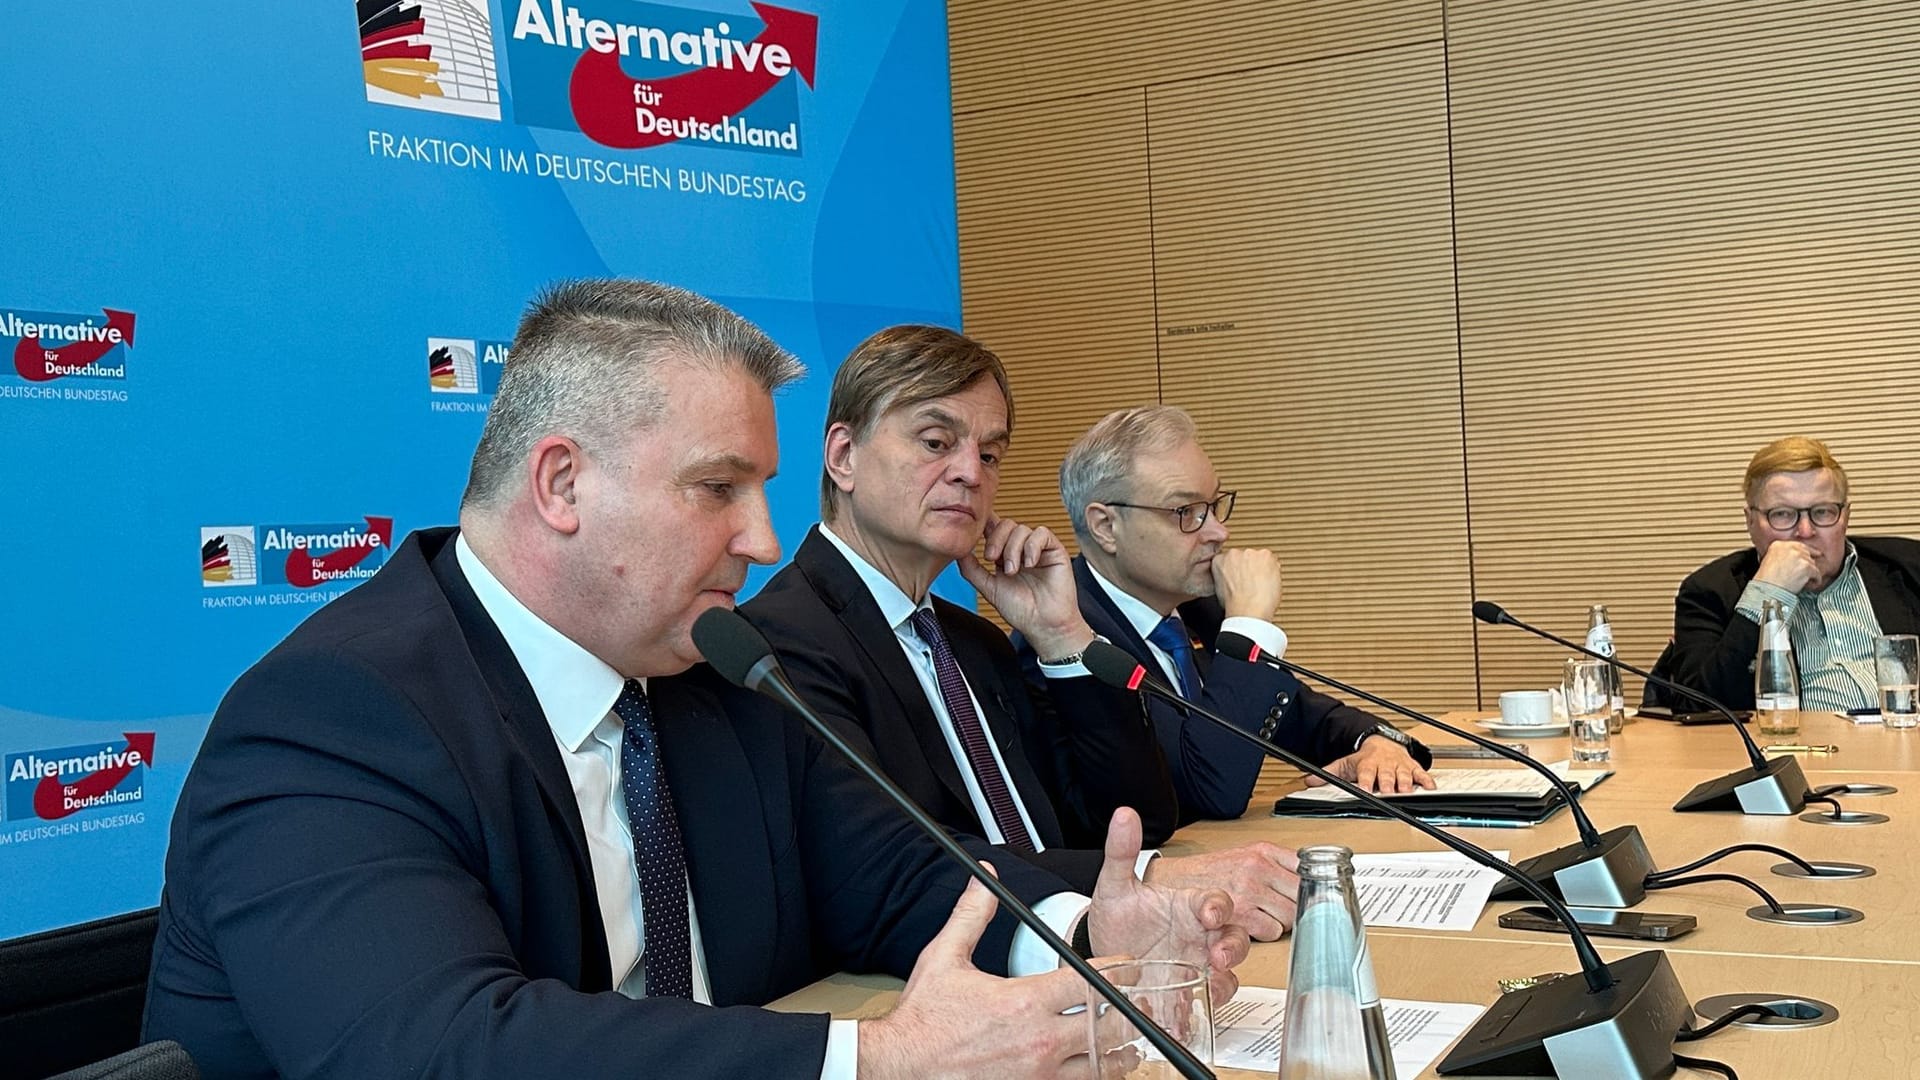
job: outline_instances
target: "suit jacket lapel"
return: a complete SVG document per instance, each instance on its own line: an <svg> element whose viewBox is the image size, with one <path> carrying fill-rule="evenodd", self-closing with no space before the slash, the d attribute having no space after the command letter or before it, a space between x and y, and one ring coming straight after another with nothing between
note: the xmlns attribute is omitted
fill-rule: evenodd
<svg viewBox="0 0 1920 1080"><path fill-rule="evenodd" d="M666 771L680 824L713 1000L718 1003L767 1000L772 994L768 980L773 967L766 959L776 949L773 855L747 755L717 698L676 678L650 680L649 688Z"/></svg>
<svg viewBox="0 0 1920 1080"><path fill-rule="evenodd" d="M1193 652L1195 663L1203 681L1209 677L1213 653L1224 617L1224 610L1216 597L1201 597L1183 604L1177 609L1190 636L1197 644Z"/></svg>
<svg viewBox="0 0 1920 1080"><path fill-rule="evenodd" d="M430 564L499 711L507 738L530 767L551 815L562 824L582 904L582 991L593 992L612 988L608 949L577 799L544 712L515 657L458 566L451 531Z"/></svg>
<svg viewBox="0 0 1920 1080"><path fill-rule="evenodd" d="M971 807L971 800L937 719L918 678L901 649L893 627L887 624L870 592L846 558L816 529L803 541L793 561L880 675L900 707L900 714L914 734L930 767L961 805ZM889 722L885 716L875 716L869 720L876 725Z"/></svg>

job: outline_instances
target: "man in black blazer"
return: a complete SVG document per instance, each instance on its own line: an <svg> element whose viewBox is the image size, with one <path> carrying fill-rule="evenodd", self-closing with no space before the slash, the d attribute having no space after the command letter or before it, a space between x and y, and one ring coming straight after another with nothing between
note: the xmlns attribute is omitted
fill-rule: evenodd
<svg viewBox="0 0 1920 1080"><path fill-rule="evenodd" d="M1060 970L877 791L774 705L724 684L702 663L688 631L703 610L730 605L750 565L778 559L764 490L778 459L771 390L799 374L798 364L741 318L691 294L642 282L574 282L543 295L522 323L476 455L459 528L413 533L374 578L320 610L237 682L221 704L175 810L144 1034L183 1043L208 1078L427 1076L921 1076L931 1066L1045 1072L1086 1049L1082 982ZM1097 951L1176 951L1227 966L1245 953L1225 894L1167 890L1133 880L1138 821L1118 814L1084 931ZM913 975L892 1015L858 1023L751 1009L838 968ZM1052 875L1004 858L1002 878L1065 931L1083 905Z"/></svg>
<svg viewBox="0 0 1920 1080"><path fill-rule="evenodd" d="M1737 710L1755 706L1753 666L1759 649L1762 603L1771 599L1782 606L1798 668L1803 709L1838 710L1879 706L1871 640L1878 634L1911 634L1920 631L1920 543L1900 537L1847 537L1851 497L1845 472L1823 442L1793 435L1765 446L1751 458L1743 483L1745 524L1754 546L1721 557L1689 575L1676 593L1674 639L1655 665L1655 673L1700 690ZM1649 683L1644 703L1684 708L1702 706L1664 694Z"/></svg>
<svg viewBox="0 0 1920 1080"><path fill-rule="evenodd" d="M768 637L803 697L945 825L976 833L1081 885L1098 869L1100 825L1120 806L1138 810L1151 844L1172 833L1179 811L1166 766L1135 695L1102 686L1078 662L1093 634L1079 608L1067 555L1052 533L993 516L999 464L1010 440L1012 409L1004 368L991 351L954 330L902 325L878 332L856 348L837 373L828 408L822 488L822 520L793 558L741 611ZM1269 844L1223 853L1143 862L1142 872L1157 883L1213 881L1228 889L1254 937L1276 938L1292 918L1292 854ZM1041 676L1029 687L1005 634L980 616L929 594L933 578L956 563L966 580L1033 644Z"/></svg>
<svg viewBox="0 0 1920 1080"><path fill-rule="evenodd" d="M1283 594L1278 561L1269 550L1225 548L1235 493L1223 491L1190 417L1178 408L1154 405L1116 411L1098 422L1068 451L1060 470L1061 491L1082 553L1073 563L1081 609L1096 632L1123 647L1193 701L1370 789L1406 792L1433 783L1425 770L1432 758L1426 748L1375 717L1303 685L1291 673L1214 650L1222 631L1236 632L1276 656L1284 655L1287 637L1271 620ZM1188 718L1163 701L1143 699L1179 795L1182 820L1241 817L1265 758L1259 749L1203 720ZM1018 641L1031 668L1032 651Z"/></svg>

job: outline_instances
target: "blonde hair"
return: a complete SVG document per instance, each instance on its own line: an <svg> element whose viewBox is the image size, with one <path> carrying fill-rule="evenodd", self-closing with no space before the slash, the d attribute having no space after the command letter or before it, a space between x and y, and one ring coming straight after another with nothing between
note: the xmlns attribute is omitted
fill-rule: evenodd
<svg viewBox="0 0 1920 1080"><path fill-rule="evenodd" d="M1848 494L1848 481L1844 470L1823 441L1798 435L1781 438L1767 445L1754 454L1746 469L1743 491L1750 506L1768 478L1776 474L1826 469L1832 473L1838 488L1840 501L1846 502Z"/></svg>

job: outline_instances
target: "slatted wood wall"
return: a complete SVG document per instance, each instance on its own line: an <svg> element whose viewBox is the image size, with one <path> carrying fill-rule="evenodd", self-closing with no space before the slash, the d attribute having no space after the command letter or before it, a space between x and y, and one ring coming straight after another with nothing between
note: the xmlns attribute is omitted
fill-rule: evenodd
<svg viewBox="0 0 1920 1080"><path fill-rule="evenodd" d="M1920 534L1920 363L1920 4L1541 0L1027 3L949 0L966 326L1009 360L1021 416L1000 503L1006 512L1066 528L1054 475L1065 445L1108 409L1158 399L1193 410L1225 482L1242 490L1234 541L1276 548L1288 569L1282 616L1298 659L1432 708L1489 704L1501 689L1552 682L1561 657L1543 643L1470 623L1468 601L1477 594L1563 632L1578 633L1588 603L1609 603L1624 656L1650 663L1669 633L1673 588L1689 569L1743 543L1738 482L1747 456L1766 439L1796 431L1827 437L1855 481L1854 531Z"/></svg>

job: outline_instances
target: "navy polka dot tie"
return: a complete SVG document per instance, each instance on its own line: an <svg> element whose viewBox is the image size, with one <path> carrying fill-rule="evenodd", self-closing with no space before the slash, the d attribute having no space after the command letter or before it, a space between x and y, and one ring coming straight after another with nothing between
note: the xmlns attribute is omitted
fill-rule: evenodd
<svg viewBox="0 0 1920 1080"><path fill-rule="evenodd" d="M644 689L638 680L628 680L613 708L624 724L621 754L622 787L632 836L643 912L645 983L648 995L692 998L691 943L685 855L675 809L659 752L658 738Z"/></svg>

